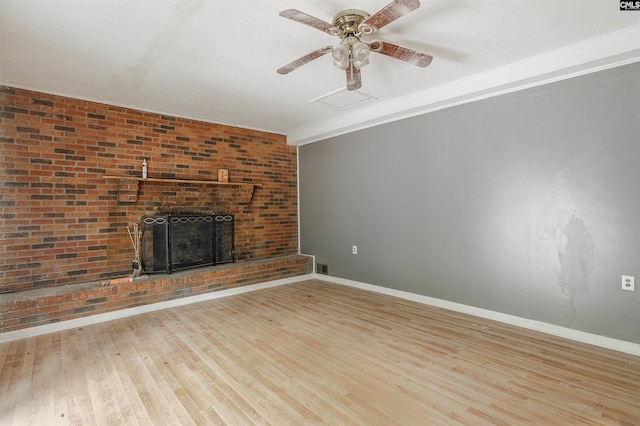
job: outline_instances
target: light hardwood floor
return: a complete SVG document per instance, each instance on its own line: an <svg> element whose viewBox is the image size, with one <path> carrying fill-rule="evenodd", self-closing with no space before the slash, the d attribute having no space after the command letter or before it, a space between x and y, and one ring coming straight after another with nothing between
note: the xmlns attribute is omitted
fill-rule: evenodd
<svg viewBox="0 0 640 426"><path fill-rule="evenodd" d="M0 425L106 424L110 425L159 424L261 424L284 425L324 424L401 425L479 424L544 425L589 424L640 424L640 357L620 353L366 291L312 280L150 313L0 345Z"/></svg>

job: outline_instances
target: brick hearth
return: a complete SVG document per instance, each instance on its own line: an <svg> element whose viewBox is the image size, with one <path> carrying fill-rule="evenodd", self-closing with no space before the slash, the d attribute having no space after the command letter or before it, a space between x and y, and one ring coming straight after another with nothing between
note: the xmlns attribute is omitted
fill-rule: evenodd
<svg viewBox="0 0 640 426"><path fill-rule="evenodd" d="M103 286L100 281L4 294L0 303L0 332L5 332L58 322L150 304L270 281L304 275L312 273L312 257L299 255L293 255L274 258L220 265L180 272L168 275L153 275L142 277L131 282Z"/></svg>

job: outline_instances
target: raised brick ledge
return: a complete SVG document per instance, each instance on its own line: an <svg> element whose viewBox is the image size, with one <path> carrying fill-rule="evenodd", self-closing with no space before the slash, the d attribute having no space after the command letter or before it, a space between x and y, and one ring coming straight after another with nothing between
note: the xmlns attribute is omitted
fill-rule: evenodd
<svg viewBox="0 0 640 426"><path fill-rule="evenodd" d="M3 295L0 304L0 333L42 325L170 300L232 288L298 276L312 273L313 261L311 257L302 255L285 256L220 265L183 271L171 274L159 274L147 275L130 282L102 286L100 282L93 282L25 291Z"/></svg>

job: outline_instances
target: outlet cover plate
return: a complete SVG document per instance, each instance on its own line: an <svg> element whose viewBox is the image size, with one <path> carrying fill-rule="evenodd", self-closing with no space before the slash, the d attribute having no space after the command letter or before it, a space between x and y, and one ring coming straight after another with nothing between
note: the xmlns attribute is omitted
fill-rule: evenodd
<svg viewBox="0 0 640 426"><path fill-rule="evenodd" d="M621 280L621 286L622 290L633 291L635 291L635 281L634 276L632 276L622 275Z"/></svg>

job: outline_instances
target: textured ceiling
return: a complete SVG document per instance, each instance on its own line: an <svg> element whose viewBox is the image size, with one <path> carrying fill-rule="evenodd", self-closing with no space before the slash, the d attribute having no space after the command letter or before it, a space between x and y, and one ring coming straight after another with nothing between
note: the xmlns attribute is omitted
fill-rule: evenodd
<svg viewBox="0 0 640 426"><path fill-rule="evenodd" d="M376 53L362 70L362 94L374 98L350 108L337 109L324 102L309 102L345 87L345 73L334 67L329 54L285 75L276 74L276 69L324 45L335 45L338 38L277 15L282 9L295 8L326 21L343 9L357 7L373 14L390 0L328 0L308 2L289 0L161 0L0 0L0 80L2 84L213 122L286 134L290 143L305 143L378 123L546 81L640 60L640 12L620 11L618 0L423 0L420 8L366 38L385 40L433 55L434 59L428 68L420 68Z"/></svg>

